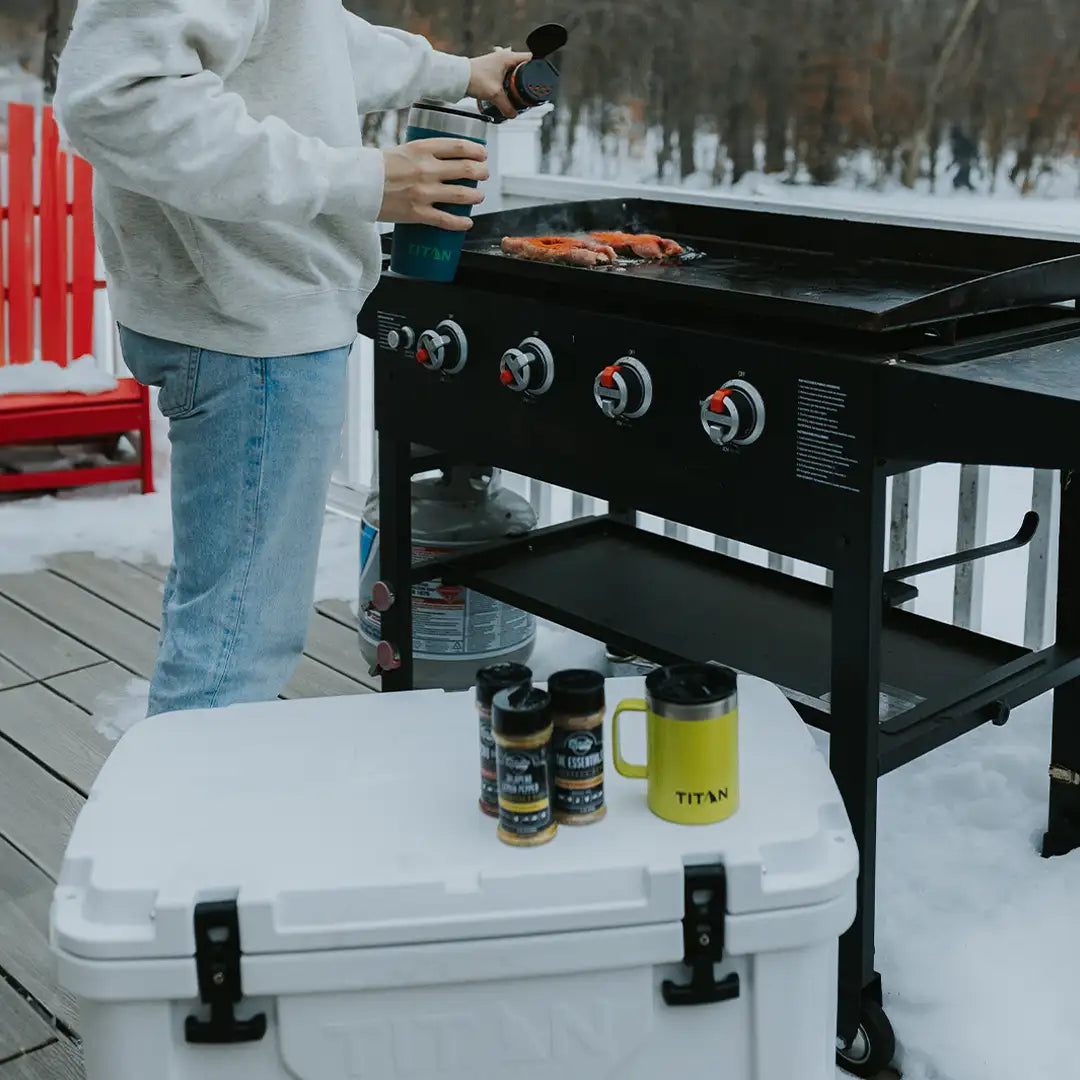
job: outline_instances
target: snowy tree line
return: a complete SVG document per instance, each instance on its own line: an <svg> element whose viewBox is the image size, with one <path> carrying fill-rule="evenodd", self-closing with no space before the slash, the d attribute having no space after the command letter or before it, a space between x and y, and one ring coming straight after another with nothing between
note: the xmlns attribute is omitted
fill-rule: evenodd
<svg viewBox="0 0 1080 1080"><path fill-rule="evenodd" d="M959 162L962 182L972 169L995 178L1007 160L1007 176L1021 191L1031 189L1042 170L1077 154L1080 119L1080 3L1073 0L476 0L345 0L346 5L371 20L424 33L440 47L475 54L498 44L520 46L530 28L546 20L562 21L572 29L571 45L559 60L565 77L560 110L544 129L545 167L559 173L571 165L577 139L590 136L650 146L658 176L679 180L701 169L701 135L711 134L714 159L706 164L716 182L733 182L756 170L830 184L854 156L871 162L875 180L899 179L911 187L923 177L935 178ZM0 0L0 65L17 63L38 70L49 84L76 0ZM372 138L394 137L393 126L371 117L367 127Z"/></svg>
<svg viewBox="0 0 1080 1080"><path fill-rule="evenodd" d="M681 179L702 168L695 147L702 132L714 133L713 180L730 183L757 169L830 184L852 156L870 157L876 180L895 179L910 185L960 164L961 182L972 168L994 177L1008 159L1008 176L1021 190L1031 189L1041 169L1076 153L1080 110L1080 3L1071 0L507 0L348 0L348 6L377 21L404 24L427 34L444 47L476 53L496 44L519 45L530 27L550 19L572 27L571 43L560 61L564 77L561 108L544 133L546 165L561 172L572 159L576 138L622 133L633 140L652 132L657 175Z"/></svg>

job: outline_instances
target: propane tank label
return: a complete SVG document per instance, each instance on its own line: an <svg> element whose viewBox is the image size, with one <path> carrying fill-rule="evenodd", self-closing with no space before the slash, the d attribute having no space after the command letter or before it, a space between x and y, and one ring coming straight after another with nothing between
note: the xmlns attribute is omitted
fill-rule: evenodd
<svg viewBox="0 0 1080 1080"><path fill-rule="evenodd" d="M501 655L528 644L536 635L536 622L533 616L470 590L433 580L414 585L412 597L414 657L420 660L441 660L445 659L482 660ZM381 617L371 601L373 587L380 579L379 530L366 521L362 523L359 628L363 637L373 645L381 640ZM414 564L432 560L473 545L414 545L411 550Z"/></svg>

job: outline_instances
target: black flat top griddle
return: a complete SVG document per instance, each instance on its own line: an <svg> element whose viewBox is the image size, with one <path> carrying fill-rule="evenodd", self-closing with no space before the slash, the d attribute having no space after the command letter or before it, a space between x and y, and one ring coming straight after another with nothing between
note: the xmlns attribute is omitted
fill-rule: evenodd
<svg viewBox="0 0 1080 1080"><path fill-rule="evenodd" d="M639 299L700 307L708 312L790 318L819 325L874 332L895 330L1023 307L1041 306L1080 298L1080 243L972 233L630 199L569 202L477 216L466 242L458 278L463 283L492 277L531 292L548 292L547 286L564 285L580 303L600 294L632 304ZM622 262L616 267L582 268L535 262L504 255L498 246L503 236L585 233L593 230L655 233L675 239L688 249L688 256L664 263Z"/></svg>

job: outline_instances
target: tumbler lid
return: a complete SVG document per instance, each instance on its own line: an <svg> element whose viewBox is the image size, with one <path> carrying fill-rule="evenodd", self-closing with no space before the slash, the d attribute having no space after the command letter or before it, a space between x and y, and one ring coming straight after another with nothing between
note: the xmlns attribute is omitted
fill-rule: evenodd
<svg viewBox="0 0 1080 1080"><path fill-rule="evenodd" d="M736 672L724 666L704 663L681 663L658 668L646 677L646 692L650 708L659 715L673 719L688 720L702 720L724 715L736 708L738 682Z"/></svg>

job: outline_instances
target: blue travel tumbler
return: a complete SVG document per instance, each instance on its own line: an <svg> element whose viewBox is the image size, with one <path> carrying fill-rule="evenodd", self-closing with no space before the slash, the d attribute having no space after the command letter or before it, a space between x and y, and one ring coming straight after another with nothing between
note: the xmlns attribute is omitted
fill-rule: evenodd
<svg viewBox="0 0 1080 1080"><path fill-rule="evenodd" d="M466 233L447 230L425 224L398 224L394 228L390 270L396 274L440 282L452 282L456 274ZM421 102L411 108L405 142L435 138L455 137L486 145L488 130L493 121L480 113ZM464 216L471 216L472 205L440 205L438 209ZM477 181L459 180L454 183L476 188Z"/></svg>

